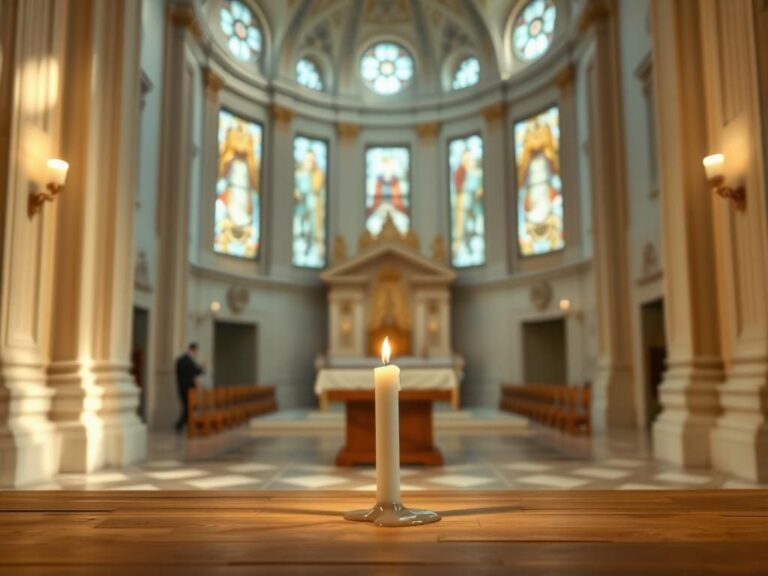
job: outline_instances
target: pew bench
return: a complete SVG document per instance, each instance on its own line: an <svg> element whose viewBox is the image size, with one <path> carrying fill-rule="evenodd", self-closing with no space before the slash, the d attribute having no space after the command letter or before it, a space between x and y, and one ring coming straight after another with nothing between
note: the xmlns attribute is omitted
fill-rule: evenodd
<svg viewBox="0 0 768 576"><path fill-rule="evenodd" d="M188 391L189 408L188 413L188 436L204 436L243 424L254 417L278 410L273 386L248 385L217 388L211 390L200 388L194 388Z"/></svg>
<svg viewBox="0 0 768 576"><path fill-rule="evenodd" d="M500 410L516 413L525 416L548 426L562 430L569 433L591 432L590 417L591 391L588 384L582 387L563 385L537 384L503 384L500 405Z"/></svg>

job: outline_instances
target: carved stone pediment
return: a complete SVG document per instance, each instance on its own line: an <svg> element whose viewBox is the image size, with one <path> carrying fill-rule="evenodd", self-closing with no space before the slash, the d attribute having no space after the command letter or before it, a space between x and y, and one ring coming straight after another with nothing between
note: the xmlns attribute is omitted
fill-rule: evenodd
<svg viewBox="0 0 768 576"><path fill-rule="evenodd" d="M384 337L388 337L400 355L409 355L449 358L453 356L450 345L450 286L458 275L446 262L443 243L437 242L432 247L433 254L428 256L419 252L419 241L414 233L401 233L389 218L376 237L367 232L360 237L358 254L351 256L335 258L330 268L321 274L321 279L329 288L329 359L376 356ZM339 257L344 247L339 246Z"/></svg>

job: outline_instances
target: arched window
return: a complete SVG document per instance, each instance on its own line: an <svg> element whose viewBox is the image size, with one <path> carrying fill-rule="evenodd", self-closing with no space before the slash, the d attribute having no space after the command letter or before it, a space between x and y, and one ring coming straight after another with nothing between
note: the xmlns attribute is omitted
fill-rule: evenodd
<svg viewBox="0 0 768 576"><path fill-rule="evenodd" d="M374 92L384 95L392 95L400 92L409 85L414 73L414 64L411 56L406 49L396 43L382 42L368 48L361 59L360 70L364 83Z"/></svg>
<svg viewBox="0 0 768 576"><path fill-rule="evenodd" d="M552 42L557 13L554 0L531 0L519 13L515 21L513 31L513 48L517 57L524 61L532 61L542 56L549 48Z"/></svg>
<svg viewBox="0 0 768 576"><path fill-rule="evenodd" d="M250 62L258 60L262 50L262 33L250 8L239 0L225 0L220 10L220 26L227 39L227 45L233 56L244 62Z"/></svg>
<svg viewBox="0 0 768 576"><path fill-rule="evenodd" d="M470 57L465 59L460 63L455 72L452 81L452 90L458 90L470 87L478 83L480 75L480 65L478 59L474 57Z"/></svg>
<svg viewBox="0 0 768 576"><path fill-rule="evenodd" d="M302 58L298 60L296 67L296 79L299 84L316 91L322 91L324 87L321 75L318 66L311 60L306 58Z"/></svg>

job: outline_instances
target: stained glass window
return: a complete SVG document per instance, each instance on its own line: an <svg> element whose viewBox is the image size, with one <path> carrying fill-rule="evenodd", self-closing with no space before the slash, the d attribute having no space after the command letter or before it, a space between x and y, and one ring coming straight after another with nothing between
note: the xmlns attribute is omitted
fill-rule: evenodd
<svg viewBox="0 0 768 576"><path fill-rule="evenodd" d="M516 19L513 30L513 49L518 58L525 61L530 61L538 58L546 52L551 44L553 37L557 12L554 0L532 0L521 10Z"/></svg>
<svg viewBox="0 0 768 576"><path fill-rule="evenodd" d="M297 62L296 69L296 78L298 83L308 88L318 91L322 91L324 88L322 78L318 67L311 59L303 58Z"/></svg>
<svg viewBox="0 0 768 576"><path fill-rule="evenodd" d="M404 234L410 229L410 150L406 147L371 147L366 150L366 228L373 236L378 234L387 218L391 217L398 230Z"/></svg>
<svg viewBox="0 0 768 576"><path fill-rule="evenodd" d="M515 124L514 130L518 196L518 235L520 252L523 256L544 254L564 248L563 225L563 203L559 148L560 142L559 111L556 106Z"/></svg>
<svg viewBox="0 0 768 576"><path fill-rule="evenodd" d="M262 34L251 9L240 0L225 0L220 10L220 26L227 39L227 45L231 53L238 59L244 62L256 61L259 57L262 49Z"/></svg>
<svg viewBox="0 0 768 576"><path fill-rule="evenodd" d="M449 145L450 196L451 216L452 264L457 267L465 267L485 264L484 180L483 175L483 141L480 135L476 135L450 140Z"/></svg>
<svg viewBox="0 0 768 576"><path fill-rule="evenodd" d="M260 183L262 152L262 126L258 123L241 118L222 108L219 113L219 123L218 136L219 150L217 192L215 208L214 252L245 258L258 258L260 243Z"/></svg>
<svg viewBox="0 0 768 576"><path fill-rule="evenodd" d="M470 57L461 62L455 72L452 82L452 88L455 90L466 88L474 85L478 83L480 74L480 65L477 59L478 58Z"/></svg>
<svg viewBox="0 0 768 576"><path fill-rule="evenodd" d="M379 43L370 47L364 54L361 60L360 69L363 80L368 87L379 94L386 95L396 94L409 85L414 73L414 66L412 57L402 46L392 43Z"/></svg>
<svg viewBox="0 0 768 576"><path fill-rule="evenodd" d="M323 268L326 263L326 215L327 191L328 147L325 141L298 136L294 140L294 204L292 256L293 264L300 267Z"/></svg>

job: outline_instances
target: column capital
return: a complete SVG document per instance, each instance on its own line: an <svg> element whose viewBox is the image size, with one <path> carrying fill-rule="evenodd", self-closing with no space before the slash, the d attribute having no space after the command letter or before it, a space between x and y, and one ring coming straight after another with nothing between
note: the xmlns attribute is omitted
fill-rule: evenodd
<svg viewBox="0 0 768 576"><path fill-rule="evenodd" d="M290 125L295 115L295 111L275 103L270 106L270 113L272 118L278 126L286 127Z"/></svg>
<svg viewBox="0 0 768 576"><path fill-rule="evenodd" d="M203 71L205 85L207 90L207 94L214 100L218 98L218 94L222 88L226 85L224 78L208 67Z"/></svg>
<svg viewBox="0 0 768 576"><path fill-rule="evenodd" d="M561 90L565 90L571 86L575 77L575 67L573 63L569 63L556 73L553 79L554 84Z"/></svg>
<svg viewBox="0 0 768 576"><path fill-rule="evenodd" d="M169 4L167 13L169 22L175 26L186 28L193 35L196 40L200 40L203 36L201 27L196 13L193 6L189 5L181 5Z"/></svg>
<svg viewBox="0 0 768 576"><path fill-rule="evenodd" d="M506 114L506 103L502 102L499 102L485 107L480 111L482 116L483 116L488 124L492 124L505 118Z"/></svg>
<svg viewBox="0 0 768 576"><path fill-rule="evenodd" d="M337 134L341 140L355 139L359 135L360 129L360 125L352 123L338 123L336 127Z"/></svg>
<svg viewBox="0 0 768 576"><path fill-rule="evenodd" d="M430 141L435 139L440 130L441 124L437 122L432 122L428 123L416 124L416 130L417 134L422 141Z"/></svg>
<svg viewBox="0 0 768 576"><path fill-rule="evenodd" d="M578 26L579 30L583 33L588 31L593 26L599 22L611 17L613 13L612 4L609 0L590 0L585 6L579 19Z"/></svg>

